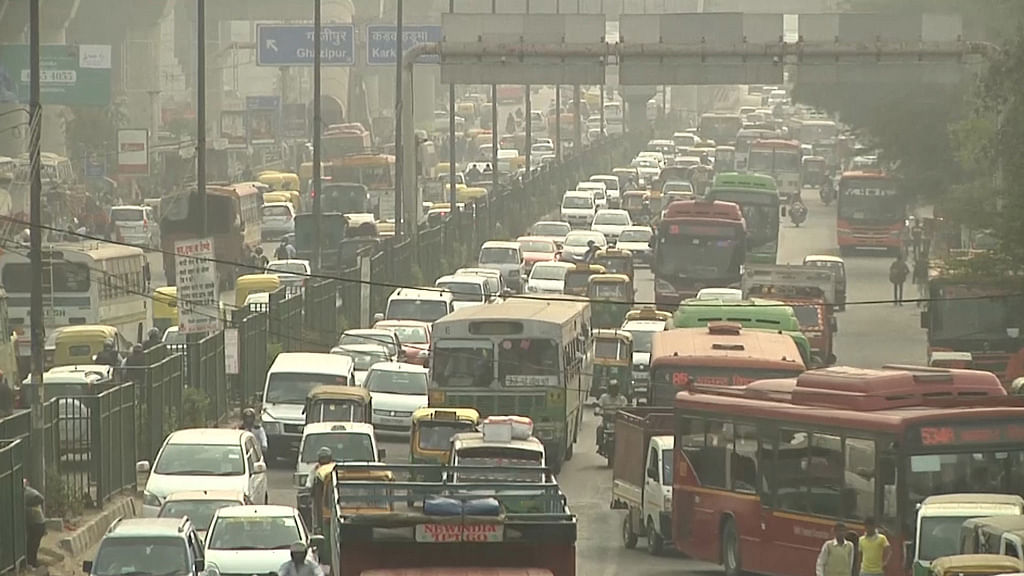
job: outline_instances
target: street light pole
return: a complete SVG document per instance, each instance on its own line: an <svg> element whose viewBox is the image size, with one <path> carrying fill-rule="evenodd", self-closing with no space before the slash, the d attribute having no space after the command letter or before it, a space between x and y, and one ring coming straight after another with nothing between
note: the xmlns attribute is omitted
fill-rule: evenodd
<svg viewBox="0 0 1024 576"><path fill-rule="evenodd" d="M313 259L312 266L315 271L321 271L322 248L321 243L321 215L322 211L321 194L322 169L321 164L321 71L321 35L322 31L321 14L321 0L314 0L314 44L313 67L313 129L312 134L313 156L313 182L312 186L313 196Z"/></svg>
<svg viewBox="0 0 1024 576"><path fill-rule="evenodd" d="M404 163L403 128L402 115L405 104L403 100L403 41L404 29L403 22L404 4L403 0L397 0L396 9L396 78L395 101L395 188L394 208L395 236L403 234L404 185L403 187Z"/></svg>
<svg viewBox="0 0 1024 576"><path fill-rule="evenodd" d="M196 115L197 127L196 134L197 138L196 145L197 195L200 207L200 227L203 238L208 234L208 223L206 195L206 79L206 29L205 0L196 0L197 12L197 74L196 78L197 96L197 104Z"/></svg>
<svg viewBox="0 0 1024 576"><path fill-rule="evenodd" d="M456 93L455 82L449 84L449 200L449 218L454 218L457 207L456 162L456 123L455 119L456 109ZM455 0L449 0L449 13L453 15Z"/></svg>
<svg viewBox="0 0 1024 576"><path fill-rule="evenodd" d="M44 350L43 275L41 212L41 133L42 115L40 85L40 0L30 0L30 139L29 143L30 173L30 252L32 275L32 292L30 296L31 378L32 385L31 408L32 445L39 441L40 449L32 450L33 475L32 482L41 493L45 493L45 448L47 443L42 441L44 431L43 412L43 354Z"/></svg>

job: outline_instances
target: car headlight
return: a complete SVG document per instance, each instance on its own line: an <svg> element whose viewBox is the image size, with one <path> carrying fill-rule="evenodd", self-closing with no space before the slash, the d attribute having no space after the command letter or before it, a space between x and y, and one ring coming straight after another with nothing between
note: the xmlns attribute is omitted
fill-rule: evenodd
<svg viewBox="0 0 1024 576"><path fill-rule="evenodd" d="M162 500L156 495L149 491L145 491L144 494L144 502L143 502L145 506L158 507L162 507Z"/></svg>

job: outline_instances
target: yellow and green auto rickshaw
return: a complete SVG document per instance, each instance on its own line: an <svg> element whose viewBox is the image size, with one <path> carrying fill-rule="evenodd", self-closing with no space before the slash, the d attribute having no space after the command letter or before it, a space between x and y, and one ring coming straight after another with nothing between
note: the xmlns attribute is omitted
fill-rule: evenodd
<svg viewBox="0 0 1024 576"><path fill-rule="evenodd" d="M632 337L629 333L618 330L599 329L592 332L595 344L595 354L592 383L590 393L593 398L599 398L605 392L612 381L618 382L621 393L631 398L632 386L632 364L633 346Z"/></svg>
<svg viewBox="0 0 1024 576"><path fill-rule="evenodd" d="M163 286L155 289L152 296L153 306L152 311L153 321L153 325L162 332L166 331L170 326L177 326L179 322L177 306L177 288L174 286Z"/></svg>
<svg viewBox="0 0 1024 576"><path fill-rule="evenodd" d="M592 320L594 328L605 329L614 329L621 326L632 304L633 295L631 279L623 274L601 274L591 276L588 281L588 287L587 296L592 305Z"/></svg>
<svg viewBox="0 0 1024 576"><path fill-rule="evenodd" d="M653 305L641 305L630 310L625 314L624 323L630 321L662 321L666 323L666 329L671 329L673 316L671 312L659 310Z"/></svg>
<svg viewBox="0 0 1024 576"><path fill-rule="evenodd" d="M452 435L461 432L472 431L479 424L480 416L477 410L470 408L420 408L413 413L410 440L410 463L415 464L427 464L439 466L446 464L450 457ZM440 468L425 473L414 470L411 474L411 481L438 482L441 480Z"/></svg>
<svg viewBox="0 0 1024 576"><path fill-rule="evenodd" d="M371 423L372 405L371 395L367 389L357 386L322 385L314 388L307 394L305 410L305 424L324 422L356 422Z"/></svg>
<svg viewBox="0 0 1024 576"><path fill-rule="evenodd" d="M594 275L605 274L607 270L602 266L593 264L577 263L575 268L567 270L564 279L564 286L563 291L565 295L585 296L587 295L589 283L589 278Z"/></svg>
<svg viewBox="0 0 1024 576"><path fill-rule="evenodd" d="M631 288L633 288L632 281L634 274L634 261L632 253L628 250L615 248L605 248L595 254L593 263L605 267L607 274L620 274L625 275L630 278Z"/></svg>
<svg viewBox="0 0 1024 576"><path fill-rule="evenodd" d="M271 293L277 290L281 284L280 278L276 275L272 274L251 274L238 277L235 284L235 306L239 308L245 306L246 300L250 294L257 293Z"/></svg>

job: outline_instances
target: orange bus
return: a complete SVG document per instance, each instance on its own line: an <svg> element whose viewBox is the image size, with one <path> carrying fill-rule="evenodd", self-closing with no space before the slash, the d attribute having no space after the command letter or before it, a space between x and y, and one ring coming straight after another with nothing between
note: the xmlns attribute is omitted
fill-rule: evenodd
<svg viewBox="0 0 1024 576"><path fill-rule="evenodd" d="M677 392L690 384L736 386L762 379L794 377L805 371L806 367L794 339L787 334L760 330L745 330L738 323L724 322L712 322L705 328L680 328L654 333L650 361L651 385L648 389L648 406L671 406Z"/></svg>
<svg viewBox="0 0 1024 576"><path fill-rule="evenodd" d="M900 249L906 216L906 199L896 187L895 182L891 177L881 172L854 171L843 173L838 186L837 203L837 242L843 256L859 248L883 248L893 253Z"/></svg>
<svg viewBox="0 0 1024 576"><path fill-rule="evenodd" d="M366 186L370 196L370 204L379 221L394 218L395 164L395 159L394 155L366 153L349 155L333 162L331 172L332 180L337 182L358 183Z"/></svg>
<svg viewBox="0 0 1024 576"><path fill-rule="evenodd" d="M873 517L892 545L892 557L886 568L886 576L905 575L905 545L915 542L916 505L934 494L973 492L1019 494L1024 492L1024 401L1009 397L995 376L986 372L905 366L887 366L880 369L833 367L809 371L796 378L760 381L736 388L692 386L675 398L676 429L672 505L672 539L679 550L690 558L724 564L726 576L747 572L783 576L813 576L821 543L832 537L834 522L841 520L855 533L863 533L863 521ZM947 534L955 548L960 533Z"/></svg>
<svg viewBox="0 0 1024 576"><path fill-rule="evenodd" d="M263 192L252 182L236 184L207 186L205 207L201 205L195 190L165 197L161 203L160 231L165 273L168 285L175 285L175 242L203 238L203 232L200 227L200 215L204 210L207 216L208 236L214 239L215 257L218 261L218 273L222 287L232 287L235 277L250 271L228 263L245 262L247 250L252 250L261 245L261 209L263 202Z"/></svg>

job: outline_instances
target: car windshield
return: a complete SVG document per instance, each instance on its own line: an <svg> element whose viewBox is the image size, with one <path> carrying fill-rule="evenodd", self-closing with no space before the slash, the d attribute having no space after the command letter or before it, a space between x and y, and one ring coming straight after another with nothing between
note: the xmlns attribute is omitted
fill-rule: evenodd
<svg viewBox="0 0 1024 576"><path fill-rule="evenodd" d="M652 348L653 335L657 332L655 331L635 328L631 328L627 325L623 330L629 332L632 337L634 352L650 353Z"/></svg>
<svg viewBox="0 0 1024 576"><path fill-rule="evenodd" d="M599 246L604 246L605 243L603 234L599 234L585 233L587 234L570 235L566 238L565 245L571 247L583 247L587 246L589 241L594 241Z"/></svg>
<svg viewBox="0 0 1024 576"><path fill-rule="evenodd" d="M427 373L415 372L402 372L387 370L371 370L363 385L371 392L393 394L427 396Z"/></svg>
<svg viewBox="0 0 1024 576"><path fill-rule="evenodd" d="M270 404L278 403L291 404L304 404L310 391L320 385L348 385L347 379L341 375L309 373L293 373L273 372L269 377L264 402Z"/></svg>
<svg viewBox="0 0 1024 576"><path fill-rule="evenodd" d="M480 251L479 264L516 264L520 262L519 251L513 248L497 247L485 247Z"/></svg>
<svg viewBox="0 0 1024 576"><path fill-rule="evenodd" d="M619 242L637 242L646 243L650 241L652 234L651 230L625 230L620 235Z"/></svg>
<svg viewBox="0 0 1024 576"><path fill-rule="evenodd" d="M372 462L376 460L371 437L367 434L346 432L332 432L328 433L307 434L303 439L301 458L301 463L311 463L316 461L319 450L326 447L330 449L334 461Z"/></svg>
<svg viewBox="0 0 1024 576"><path fill-rule="evenodd" d="M599 212L595 217L593 224L596 225L615 225L626 226L631 224L628 214L620 212Z"/></svg>
<svg viewBox="0 0 1024 576"><path fill-rule="evenodd" d="M443 300L423 300L401 299L392 299L388 303L386 318L391 319L411 320L431 323L448 314L448 303Z"/></svg>
<svg viewBox="0 0 1024 576"><path fill-rule="evenodd" d="M397 349L393 337L387 333L346 332L342 334L338 346L374 344L380 344L384 346L393 354L397 354Z"/></svg>
<svg viewBox="0 0 1024 576"><path fill-rule="evenodd" d="M533 253L554 253L556 250L554 243L546 240L519 240L521 251Z"/></svg>
<svg viewBox="0 0 1024 576"><path fill-rule="evenodd" d="M428 335L426 327L416 326L391 326L386 328L396 333L403 344L428 344Z"/></svg>
<svg viewBox="0 0 1024 576"><path fill-rule="evenodd" d="M273 262L268 265L268 271L300 275L307 275L309 272L305 264L301 262Z"/></svg>
<svg viewBox="0 0 1024 576"><path fill-rule="evenodd" d="M419 424L419 438L418 445L420 449L437 451L442 450L446 450L450 448L451 439L454 434L465 431L471 430L474 426L469 422L452 422L433 420L423 421Z"/></svg>
<svg viewBox="0 0 1024 576"><path fill-rule="evenodd" d="M361 351L349 349L336 349L336 353L342 355L347 356L353 360L355 370L360 371L366 371L373 365L379 362L384 362L390 360L389 356L384 348L378 351Z"/></svg>
<svg viewBox="0 0 1024 576"><path fill-rule="evenodd" d="M262 207L262 215L265 217L286 217L290 216L290 210L285 206L279 206L267 205Z"/></svg>
<svg viewBox="0 0 1024 576"><path fill-rule="evenodd" d="M97 576L121 576L125 575L156 576L170 576L187 575L191 573L186 546L185 538L143 537L122 538L104 538L94 561L92 575Z"/></svg>
<svg viewBox="0 0 1024 576"><path fill-rule="evenodd" d="M918 556L920 560L929 561L942 557L961 554L960 543L961 527L965 521L972 518L968 516L927 516L920 519L920 531L918 535Z"/></svg>
<svg viewBox="0 0 1024 576"><path fill-rule="evenodd" d="M218 509L228 506L242 505L243 502L227 500L174 500L165 502L159 513L159 517L179 518L188 517L197 530L204 531L208 530L214 514Z"/></svg>
<svg viewBox="0 0 1024 576"><path fill-rule="evenodd" d="M571 228L568 224L562 223L537 223L532 227L531 231L532 235L543 236L564 237L568 234Z"/></svg>
<svg viewBox="0 0 1024 576"><path fill-rule="evenodd" d="M563 208L572 209L589 209L593 207L593 200L588 196L568 196L563 199L562 206Z"/></svg>
<svg viewBox="0 0 1024 576"><path fill-rule="evenodd" d="M121 208L119 209L115 209L111 211L111 219L115 222L136 222L144 219L144 211L140 208Z"/></svg>
<svg viewBox="0 0 1024 576"><path fill-rule="evenodd" d="M547 266L535 265L531 272L530 279L542 280L563 281L567 272L567 268L563 266Z"/></svg>
<svg viewBox="0 0 1024 576"><path fill-rule="evenodd" d="M287 550L294 542L304 539L294 517L246 516L244 517L219 517L212 527L206 545L206 550Z"/></svg>
<svg viewBox="0 0 1024 576"><path fill-rule="evenodd" d="M233 476L245 474L241 445L178 444L172 443L166 445L159 455L154 470L155 474L168 475L224 476Z"/></svg>
<svg viewBox="0 0 1024 576"><path fill-rule="evenodd" d="M485 298L482 283L451 281L443 281L436 283L438 287L447 289L451 291L455 301L466 302L484 302Z"/></svg>

